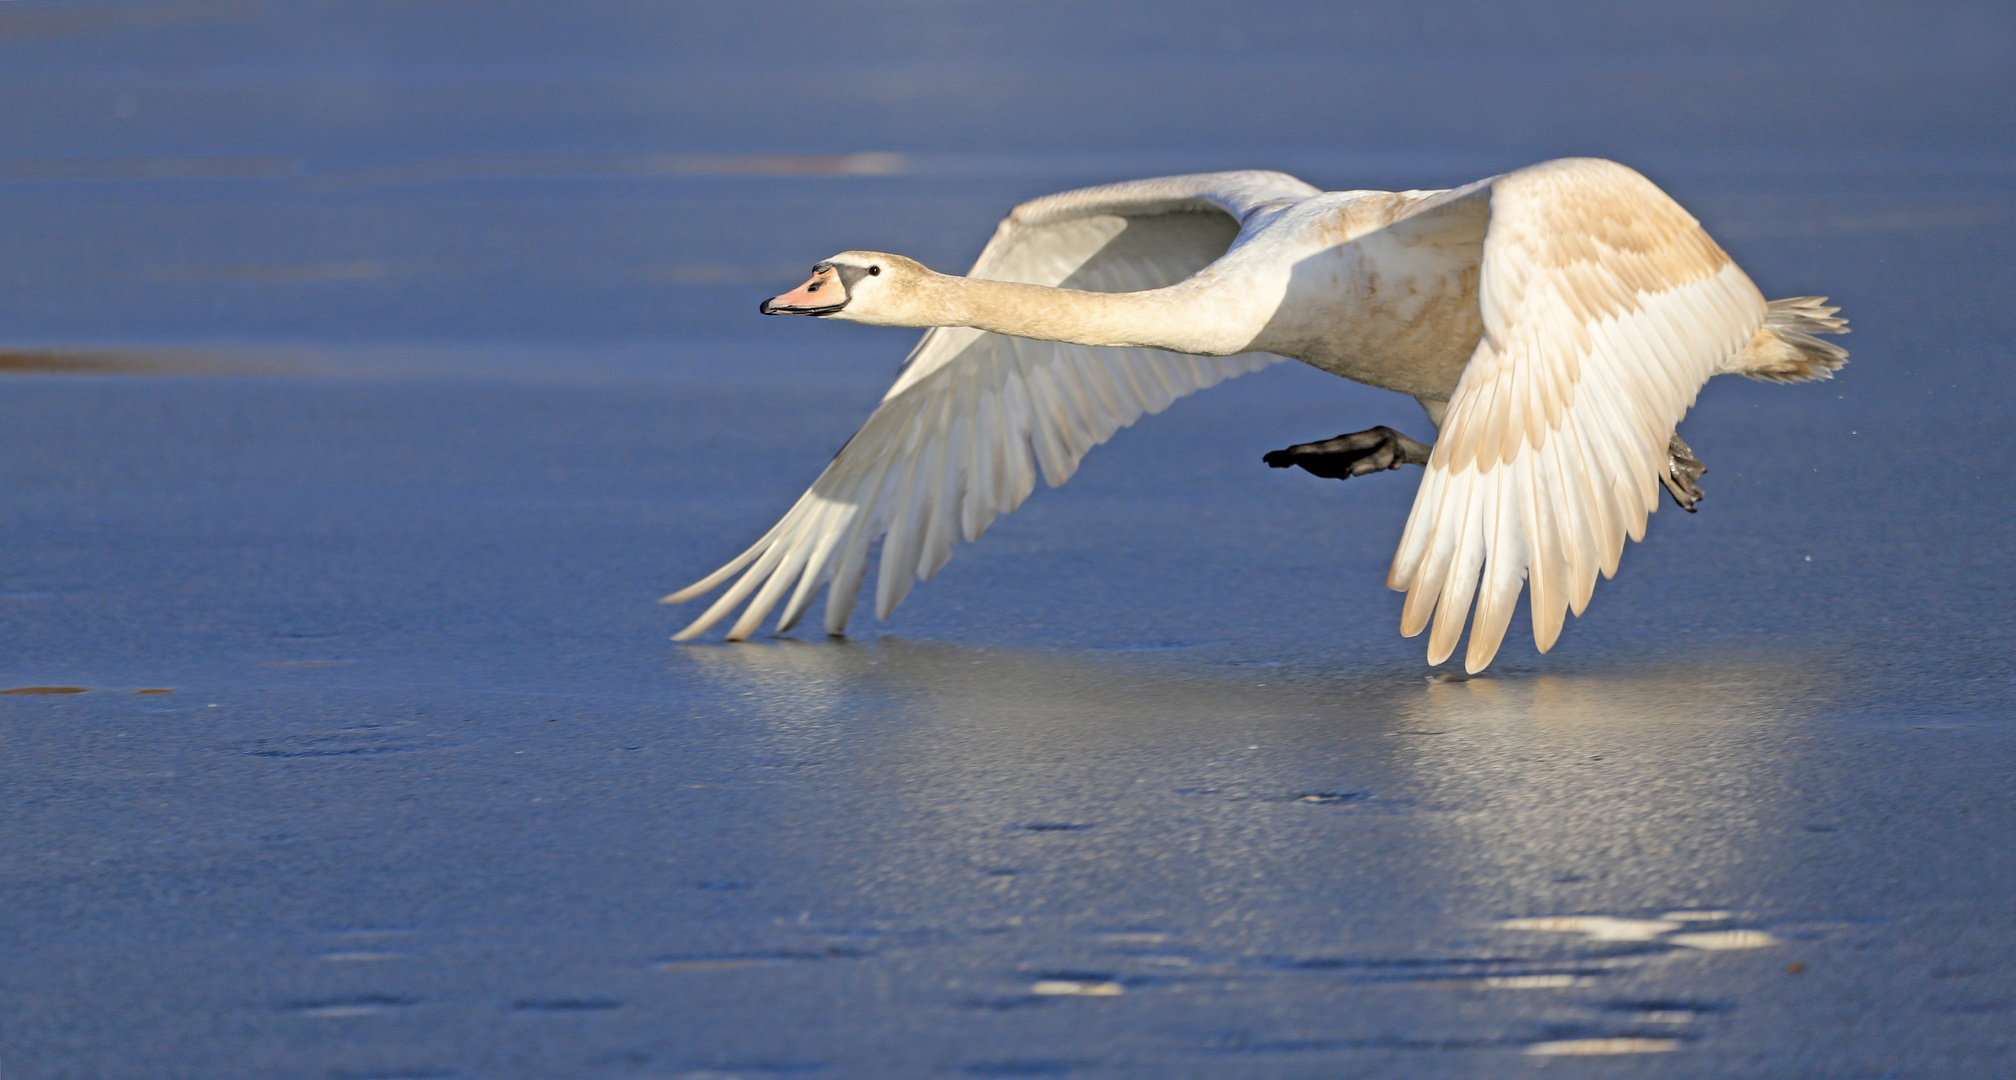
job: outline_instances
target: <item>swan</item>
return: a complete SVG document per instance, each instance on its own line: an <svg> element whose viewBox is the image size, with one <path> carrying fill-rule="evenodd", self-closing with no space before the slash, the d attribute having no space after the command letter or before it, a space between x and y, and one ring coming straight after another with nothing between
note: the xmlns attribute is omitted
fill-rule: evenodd
<svg viewBox="0 0 2016 1080"><path fill-rule="evenodd" d="M1287 358L1417 399L1439 434L1431 447L1384 426L1269 452L1264 464L1343 479L1415 465L1424 469L1386 584L1403 593L1400 633L1411 638L1429 627L1428 663L1447 661L1470 622L1466 669L1476 674L1496 656L1523 585L1541 653L1590 601L1598 572L1614 577L1627 536L1640 541L1661 487L1692 513L1705 469L1675 429L1708 378L1728 373L1781 383L1830 378L1848 353L1813 336L1848 331L1822 296L1769 301L1684 208L1638 172L1609 160L1555 159L1449 190L1325 192L1278 171L1239 171L1142 180L1053 194L1015 207L965 277L937 273L902 255L848 250L816 264L807 283L761 303L762 313L927 329L874 413L783 518L738 558L661 602L682 603L742 577L673 640L693 639L749 601L725 637L744 639L784 600L778 633L796 624L824 584L827 632L842 634L880 539L876 616L886 620L911 587L945 565L958 535L970 542L1032 493L1038 469L1051 487L1063 484L1092 447L1179 397Z"/></svg>

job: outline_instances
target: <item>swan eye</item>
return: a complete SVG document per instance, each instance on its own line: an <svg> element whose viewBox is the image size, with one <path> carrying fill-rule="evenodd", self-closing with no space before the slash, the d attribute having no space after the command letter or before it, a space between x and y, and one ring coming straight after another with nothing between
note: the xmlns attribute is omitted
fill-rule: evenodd
<svg viewBox="0 0 2016 1080"><path fill-rule="evenodd" d="M867 272L872 276L878 276L881 271L879 265L872 265Z"/></svg>

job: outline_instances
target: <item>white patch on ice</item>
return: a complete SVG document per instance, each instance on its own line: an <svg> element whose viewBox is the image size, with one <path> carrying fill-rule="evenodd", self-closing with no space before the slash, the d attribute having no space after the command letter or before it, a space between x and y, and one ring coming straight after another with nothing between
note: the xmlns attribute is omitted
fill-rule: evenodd
<svg viewBox="0 0 2016 1080"><path fill-rule="evenodd" d="M1119 996L1125 991L1119 983L1108 981L1047 980L1039 980L1031 986L1030 992L1039 995L1070 996Z"/></svg>
<svg viewBox="0 0 2016 1080"><path fill-rule="evenodd" d="M1676 934L1666 940L1693 949L1716 951L1750 949L1766 947L1781 944L1781 939L1763 931L1737 929Z"/></svg>
<svg viewBox="0 0 2016 1080"><path fill-rule="evenodd" d="M1600 916L1561 916L1504 920L1497 925L1505 929L1546 932L1581 933L1591 940L1606 941L1645 941L1681 927L1676 921L1635 919Z"/></svg>
<svg viewBox="0 0 2016 1080"><path fill-rule="evenodd" d="M1681 1046L1680 1040L1671 1038L1593 1038L1549 1041L1530 1045L1523 1050L1526 1055L1568 1056L1613 1055L1675 1051Z"/></svg>
<svg viewBox="0 0 2016 1080"><path fill-rule="evenodd" d="M1517 989L1541 989L1567 987L1591 980L1570 974L1535 974L1515 976L1496 976L1486 977L1480 980L1480 985L1490 988Z"/></svg>

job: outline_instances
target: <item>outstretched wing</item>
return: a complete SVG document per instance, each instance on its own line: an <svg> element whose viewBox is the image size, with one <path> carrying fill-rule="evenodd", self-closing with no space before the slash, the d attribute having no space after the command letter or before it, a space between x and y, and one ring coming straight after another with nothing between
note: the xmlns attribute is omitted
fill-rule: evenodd
<svg viewBox="0 0 2016 1080"><path fill-rule="evenodd" d="M1000 514L1014 510L1033 491L1037 466L1052 487L1065 483L1086 453L1144 414L1159 412L1177 398L1279 360L1263 353L1208 358L1147 349L1103 348L1021 339L959 327L927 330L879 407L781 521L740 556L704 579L664 599L670 604L703 595L741 572L741 578L674 640L697 637L747 599L748 605L726 634L730 640L747 637L791 590L777 629L795 625L823 585L830 584L825 623L831 634L843 630L866 575L871 546L881 540L876 599L877 618L887 618L916 580L927 579L948 561L957 534L972 542ZM1277 172L1235 172L1139 181L1057 194L1018 206L1000 225L968 276L1093 291L1134 291L1174 285L1220 257L1235 240L1245 219L1271 204L1318 194L1315 188Z"/></svg>
<svg viewBox="0 0 2016 1080"><path fill-rule="evenodd" d="M1393 228L1396 242L1481 243L1480 303L1484 332L1454 391L1389 576L1389 587L1407 592L1401 632L1413 637L1434 621L1427 657L1438 664L1451 655L1477 597L1465 667L1473 674L1487 666L1500 646L1524 580L1530 580L1533 631L1541 652L1556 641L1567 609L1583 613L1599 573L1614 575L1626 536L1642 540L1648 513L1655 511L1670 438L1705 380L1729 368L1766 319L1766 303L1758 290L1690 215L1649 181L1622 165L1591 159L1567 159L1538 165L1454 191Z"/></svg>

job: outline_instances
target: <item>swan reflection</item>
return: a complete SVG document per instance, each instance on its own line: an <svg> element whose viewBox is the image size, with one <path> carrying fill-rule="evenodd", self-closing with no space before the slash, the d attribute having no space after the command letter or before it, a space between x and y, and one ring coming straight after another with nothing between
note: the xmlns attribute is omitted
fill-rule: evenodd
<svg viewBox="0 0 2016 1080"><path fill-rule="evenodd" d="M749 701L751 753L820 763L792 780L797 835L766 838L788 852L808 899L792 933L872 941L871 954L963 974L924 992L985 1008L1061 1007L1079 997L1205 994L1220 1030L1241 1016L1232 1047L1372 1047L1399 1029L1411 1044L1556 1053L1639 1052L1677 1024L1713 1023L1719 991L1691 1004L1623 1008L1685 957L1720 957L1780 944L1746 909L1776 863L1772 824L1798 789L1797 729L1809 692L1794 673L1765 663L1424 684L1417 674L1319 675L885 640L688 648L677 659L726 696ZM1496 1007L1495 1034L1481 1039L1472 1025ZM1712 982L1719 959L1686 970Z"/></svg>
<svg viewBox="0 0 2016 1080"><path fill-rule="evenodd" d="M1477 917L1531 913L1535 905L1620 902L1627 882L1637 911L1722 905L1738 895L1797 770L1785 735L1810 702L1795 669L1759 663L1425 684L1403 675L1315 676L1137 663L1109 656L984 649L886 639L869 642L775 643L686 648L678 655L711 682L761 702L760 738L777 750L832 762L822 775L881 836L906 838L876 849L885 883L927 865L1012 861L1021 836L1046 824L1082 823L1057 867L1106 874L1151 851L1168 887L1233 902L1240 893L1325 904L1345 900L1364 878L1359 859L1394 859L1393 842L1410 852L1397 872L1478 907ZM930 827L907 837L902 822L929 819Z"/></svg>

